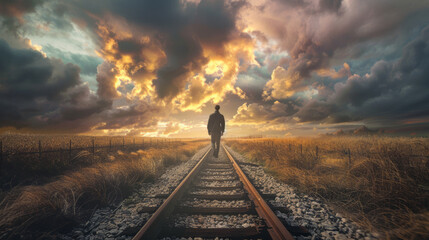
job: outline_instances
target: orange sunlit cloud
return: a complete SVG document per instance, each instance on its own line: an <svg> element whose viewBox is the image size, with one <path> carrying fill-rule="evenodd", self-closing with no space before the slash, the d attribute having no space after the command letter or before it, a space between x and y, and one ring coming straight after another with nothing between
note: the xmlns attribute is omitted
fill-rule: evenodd
<svg viewBox="0 0 429 240"><path fill-rule="evenodd" d="M95 1L90 4L84 1L48 1L26 5L10 2L0 9L0 21L4 27L0 31L0 52L6 60L1 72L8 81L0 83L1 129L13 129L17 131L60 132L91 134L179 137L183 136L206 137L205 125L214 105L219 104L226 119L228 136L246 136L256 128L258 134L275 136L323 134L328 131L365 125L375 129L388 129L427 124L427 68L426 53L422 48L427 43L428 25L419 12L427 7L424 1L415 1L411 4L397 1L394 8L385 8L387 1L339 1L333 4L317 1L298 2L261 0L237 1L171 1L175 4L160 4L156 1ZM45 17L47 12L51 13L49 21ZM28 82L26 76L35 76ZM51 9L64 9L63 13Z"/></svg>

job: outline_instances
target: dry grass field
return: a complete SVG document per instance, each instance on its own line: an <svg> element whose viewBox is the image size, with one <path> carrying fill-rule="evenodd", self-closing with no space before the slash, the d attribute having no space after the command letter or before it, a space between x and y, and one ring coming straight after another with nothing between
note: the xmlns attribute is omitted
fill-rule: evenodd
<svg viewBox="0 0 429 240"><path fill-rule="evenodd" d="M114 150L92 154L85 150L78 152L71 163L63 164L61 166L76 164L73 168L66 168L55 175L53 174L42 183L32 184L27 181L23 184L19 184L1 192L0 205L0 239L6 239L18 235L25 236L29 239L36 237L47 238L47 234L69 228L87 217L89 213L96 208L118 202L131 193L139 183L153 179L164 171L165 167L188 160L197 150L208 143L207 141L194 140L178 141L167 144L155 144L141 148L130 148L123 150ZM28 173L42 178L44 174L41 168L50 169L58 169L58 163L65 160L52 159L57 155L47 155L40 159L26 159L20 160L21 165L29 160L22 169ZM6 167L15 165L9 163L3 165L3 176L7 171ZM36 161L36 165L30 161Z"/></svg>
<svg viewBox="0 0 429 240"><path fill-rule="evenodd" d="M227 140L227 144L253 161L263 165L279 179L296 187L299 191L323 198L332 206L352 218L360 224L372 230L378 231L387 239L429 239L429 139L413 138L361 137L319 137L317 138L256 139L245 139Z"/></svg>
<svg viewBox="0 0 429 240"><path fill-rule="evenodd" d="M125 137L89 136L67 135L46 135L24 134L4 134L0 136L0 151L1 155L0 168L4 170L0 176L0 190L7 191L17 185L40 184L46 183L53 177L60 175L68 171L78 170L79 168L90 166L96 163L111 162L115 160L112 154L118 151L129 152L150 148L155 148L159 149L170 148L181 144L179 139L143 138Z"/></svg>

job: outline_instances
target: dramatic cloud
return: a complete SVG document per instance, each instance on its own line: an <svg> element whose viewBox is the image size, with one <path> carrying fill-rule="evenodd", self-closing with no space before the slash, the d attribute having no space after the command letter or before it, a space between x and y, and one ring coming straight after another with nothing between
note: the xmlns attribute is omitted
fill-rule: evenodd
<svg viewBox="0 0 429 240"><path fill-rule="evenodd" d="M287 98L296 91L300 91L308 85L308 81L313 71L328 68L332 59L337 51L358 43L374 39L393 31L399 27L401 22L415 12L428 7L427 2L423 1L412 4L399 0L367 1L303 1L292 8L289 1L265 1L260 8L251 8L246 14L250 30L262 32L266 37L279 41L278 46L290 54L290 59L283 68L282 78L273 78L265 85L264 96L268 99L273 98L278 99Z"/></svg>
<svg viewBox="0 0 429 240"><path fill-rule="evenodd" d="M115 88L131 83L135 86L132 92L128 97L137 97L141 99L148 97L162 106L172 103L182 110L193 110L200 111L202 106L210 101L216 103L223 100L228 92L245 97L240 88L234 87L239 71L249 65L255 63L253 53L253 40L236 25L238 12L245 3L241 1L228 2L224 1L203 0L197 3L178 1L132 1L121 2L109 1L100 5L102 9L96 8L97 2L88 6L83 4L78 6L89 14L79 17L87 20L86 26L97 33L95 37L100 46L99 55L115 67L116 76ZM75 13L82 13L78 8Z"/></svg>
<svg viewBox="0 0 429 240"><path fill-rule="evenodd" d="M112 129L129 128L133 129L143 128L155 125L159 119L160 114L160 110L153 106L146 104L141 104L139 105L132 105L128 107L118 108L110 110L103 114L103 119L100 119L100 123L97 127L97 129Z"/></svg>
<svg viewBox="0 0 429 240"><path fill-rule="evenodd" d="M300 79L300 75L297 73L292 74L279 65L272 73L270 81L266 84L266 88L271 89L270 95L274 98L285 98L293 96L296 92L304 90L307 86L301 84L302 79ZM264 91L264 95L268 94Z"/></svg>
<svg viewBox="0 0 429 240"><path fill-rule="evenodd" d="M198 136L197 131L203 130L207 116L213 111L213 105L220 103L232 134L245 135L255 127L260 134L267 133L282 136L342 124L400 125L410 121L421 123L422 119L428 119L428 35L427 30L429 3L425 1L379 0L285 0L203 0L199 1L175 0L98 0L86 1L21 0L17 1L2 1L0 7L0 128L13 127L43 131L86 132L101 134L120 134L154 136L179 136L183 134Z"/></svg>
<svg viewBox="0 0 429 240"><path fill-rule="evenodd" d="M120 94L117 90L117 86L116 71L113 65L107 62L104 62L98 66L97 69L97 75L98 89L97 91L98 95L104 99L108 99L109 100L117 98L121 95Z"/></svg>
<svg viewBox="0 0 429 240"><path fill-rule="evenodd" d="M335 93L327 100L341 106L350 106L351 115L360 116L363 118L368 117L377 116L389 118L401 118L420 117L427 116L427 109L429 109L429 98L428 94L429 86L427 79L429 75L429 26L421 31L421 35L408 44L403 50L402 57L396 61L391 62L381 61L377 62L371 69L370 73L363 76L355 75L348 78L346 82L340 82L335 85Z"/></svg>
<svg viewBox="0 0 429 240"><path fill-rule="evenodd" d="M351 70L349 64L345 63L344 63L342 68L337 71L336 71L333 69L321 69L317 71L317 74L320 76L325 77L329 77L333 79L343 78L344 77L348 77L352 75L351 72Z"/></svg>
<svg viewBox="0 0 429 240"><path fill-rule="evenodd" d="M269 123L271 124L282 123L286 123L287 118L284 117L292 115L296 110L292 104L287 104L276 101L271 106L263 105L255 103L249 104L245 103L237 109L237 113L228 123L235 125L250 124L265 124Z"/></svg>
<svg viewBox="0 0 429 240"><path fill-rule="evenodd" d="M335 111L335 105L330 104L322 101L313 100L309 100L305 105L300 108L298 112L294 115L298 121L302 122L317 121L323 120L327 118L331 114Z"/></svg>
<svg viewBox="0 0 429 240"><path fill-rule="evenodd" d="M0 9L0 15L2 15L6 17L12 17L21 18L25 13L34 11L36 6L39 4L43 3L43 0L4 0L1 2Z"/></svg>
<svg viewBox="0 0 429 240"><path fill-rule="evenodd" d="M373 118L385 119L384 121L392 122L402 119L421 117L427 117L427 109L429 109L429 85L427 81L429 74L429 26L421 31L420 35L405 47L401 58L391 62L381 61L375 63L370 72L361 76L356 74L349 76L345 82L338 82L333 87L329 94L318 94L307 100L294 102L296 111L274 111L267 106L256 104L244 105L237 109L237 113L233 118L232 123L246 123L258 124L277 119L285 119L289 122L324 122L331 123L357 121ZM287 110L286 106L282 106L276 101L271 108L278 106L283 110ZM348 64L343 64L348 76ZM276 68L274 77L278 77ZM285 70L281 70L280 74Z"/></svg>
<svg viewBox="0 0 429 240"><path fill-rule="evenodd" d="M342 1L344 0L320 0L319 3L320 9L323 10L329 11L338 12L342 4Z"/></svg>
<svg viewBox="0 0 429 240"><path fill-rule="evenodd" d="M25 22L24 16L25 14L35 12L37 6L42 5L46 0L2 0L0 4L0 35L4 35L1 32L5 31L12 36L9 36L12 38L16 36L18 29L22 27Z"/></svg>
<svg viewBox="0 0 429 240"><path fill-rule="evenodd" d="M247 131L247 135L270 134L270 135L283 136L290 135L289 130L298 122L291 117L297 110L295 105L291 102L283 103L276 101L271 105L254 103L250 104L245 103L238 108L237 112L232 119L227 122L227 126L237 126Z"/></svg>
<svg viewBox="0 0 429 240"><path fill-rule="evenodd" d="M82 82L79 76L79 69L76 65L70 64L63 64L60 60L47 58L37 51L30 49L19 49L11 48L5 41L0 40L0 89L0 126L34 127L47 128L54 128L63 121L72 122L77 119L81 119L102 111L108 107L111 103L101 100L90 92L88 85Z"/></svg>
<svg viewBox="0 0 429 240"><path fill-rule="evenodd" d="M163 115L163 111L174 107L183 111L190 110L199 111L208 102L218 103L224 99L228 92L244 98L242 90L234 86L239 72L255 62L252 50L253 40L236 26L236 18L244 2L240 1L233 2L206 0L197 3L178 1L130 1L120 2L115 1L71 2L49 2L37 11L35 2L16 2L5 5L0 13L5 17L20 17L29 12L35 12L28 24L35 25L34 20L43 21L42 29L49 31L49 27L61 27L57 24L59 17L70 20L89 34L98 47L95 52L105 61L101 64L96 58L86 55L70 53L47 44L43 49L51 56L57 56L67 62L72 62L80 66L68 64L56 67L58 75L62 69L67 73L73 72L66 67L74 68L73 77L60 83L69 84L61 87L66 91L78 85L82 93L72 91L75 96L81 95L80 100L88 100L88 104L78 102L87 108L80 114L73 115L73 111L81 109L67 102L65 110L60 103L56 111L66 114L64 120L73 119L86 119L93 129L115 129L119 127L130 126L136 127L136 122L146 122ZM97 91L96 95L88 89L84 91L79 74L93 75L96 70ZM33 99L31 94L44 98L59 92L55 87L48 87L38 84L45 92L41 93L24 93L25 97ZM96 119L107 115L110 120L96 123ZM39 62L52 65L57 63L47 58ZM39 78L51 83L48 72ZM97 111L98 115L88 120L91 110ZM108 103L96 110L98 101ZM52 18L43 17L47 12L51 12ZM23 33L18 29L14 29L15 33ZM56 116L56 122L64 118ZM29 44L20 46L28 49ZM11 91L18 91L15 85ZM19 77L14 81L24 81ZM21 35L15 39L24 39ZM16 114L23 110L18 109Z"/></svg>

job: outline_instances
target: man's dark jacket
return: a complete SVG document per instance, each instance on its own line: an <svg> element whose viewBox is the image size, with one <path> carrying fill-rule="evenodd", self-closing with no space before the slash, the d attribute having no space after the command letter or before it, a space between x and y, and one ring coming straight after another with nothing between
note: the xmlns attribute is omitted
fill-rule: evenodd
<svg viewBox="0 0 429 240"><path fill-rule="evenodd" d="M208 129L209 134L217 135L223 133L225 129L225 123L224 116L217 111L216 112L210 115L207 127Z"/></svg>

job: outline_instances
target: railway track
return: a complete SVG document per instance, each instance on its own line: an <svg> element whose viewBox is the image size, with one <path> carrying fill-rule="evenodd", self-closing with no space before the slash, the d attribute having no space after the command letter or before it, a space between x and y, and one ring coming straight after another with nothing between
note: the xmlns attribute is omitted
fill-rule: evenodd
<svg viewBox="0 0 429 240"><path fill-rule="evenodd" d="M217 238L244 239L295 239L275 214L243 172L236 161L223 145L218 158L213 158L209 149L189 173L153 214L133 238L134 240L143 239L171 239L183 237L195 237L212 239ZM297 233L305 233L305 230L301 229ZM292 229L297 234L296 229Z"/></svg>

